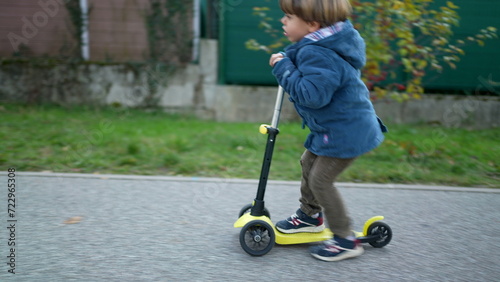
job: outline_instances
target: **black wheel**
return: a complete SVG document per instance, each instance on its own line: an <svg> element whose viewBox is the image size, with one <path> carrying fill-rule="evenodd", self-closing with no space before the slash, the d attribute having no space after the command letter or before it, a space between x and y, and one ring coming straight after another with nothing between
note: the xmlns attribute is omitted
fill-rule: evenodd
<svg viewBox="0 0 500 282"><path fill-rule="evenodd" d="M266 254L273 248L275 241L275 235L273 227L266 222L261 220L255 220L247 223L242 229L240 233L240 244L244 251L253 256L261 256Z"/></svg>
<svg viewBox="0 0 500 282"><path fill-rule="evenodd" d="M239 213L239 217L241 217L243 214L248 213L250 212L253 205L251 204L247 204L241 209ZM269 218L270 218L270 214L267 208L264 208L264 213L263 215Z"/></svg>
<svg viewBox="0 0 500 282"><path fill-rule="evenodd" d="M369 226L367 236L377 235L379 238L375 241L369 242L370 245L376 248L381 248L387 245L391 241L392 237L392 231L390 227L386 224L382 222L375 222Z"/></svg>

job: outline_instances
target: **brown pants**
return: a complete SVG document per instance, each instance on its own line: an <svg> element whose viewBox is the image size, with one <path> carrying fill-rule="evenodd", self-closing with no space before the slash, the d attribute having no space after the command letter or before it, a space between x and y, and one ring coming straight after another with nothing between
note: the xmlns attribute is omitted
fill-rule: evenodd
<svg viewBox="0 0 500 282"><path fill-rule="evenodd" d="M352 235L351 222L341 196L334 184L337 177L344 170L355 160L355 158L347 159L343 159L321 156L317 156L306 149L301 158L302 173L301 188L301 210L305 213L310 216L322 211L331 231L338 236L343 238Z"/></svg>

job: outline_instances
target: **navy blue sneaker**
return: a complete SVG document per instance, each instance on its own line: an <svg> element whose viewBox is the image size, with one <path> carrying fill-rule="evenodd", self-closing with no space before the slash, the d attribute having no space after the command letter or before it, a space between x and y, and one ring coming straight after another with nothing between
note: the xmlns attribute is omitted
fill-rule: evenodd
<svg viewBox="0 0 500 282"><path fill-rule="evenodd" d="M280 221L275 224L276 228L279 232L291 234L291 233L308 232L320 232L324 230L325 226L323 222L323 216L321 212L316 219L302 212L300 208L291 216L285 220Z"/></svg>
<svg viewBox="0 0 500 282"><path fill-rule="evenodd" d="M310 250L312 256L318 259L325 261L339 261L344 259L351 258L359 256L363 254L364 250L360 243L358 239L352 240L346 239L338 237L334 235L333 239L323 242L323 244L311 247Z"/></svg>

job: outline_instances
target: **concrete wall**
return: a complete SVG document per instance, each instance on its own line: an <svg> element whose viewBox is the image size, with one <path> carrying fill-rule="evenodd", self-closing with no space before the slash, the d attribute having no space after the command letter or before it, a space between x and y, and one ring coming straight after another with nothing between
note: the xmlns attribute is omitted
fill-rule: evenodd
<svg viewBox="0 0 500 282"><path fill-rule="evenodd" d="M201 118L225 122L244 121L262 123L270 123L273 114L276 97L277 87L267 87L224 85L217 85L217 40L204 40L200 43L202 51L199 64L192 64L171 74L151 68L141 72L136 72L124 65L105 66L93 65L83 65L75 68L65 65L59 65L48 68L30 68L13 64L0 66L0 102L9 101L32 101L68 104L120 105L126 107L144 106L150 103L155 103L170 112L180 112L193 114ZM500 108L500 97L455 96L429 95L422 99L400 103L388 100L379 100L374 103L378 115L386 122L395 123L429 122L451 127L490 128L499 126ZM291 103L285 98L281 120L299 120Z"/></svg>
<svg viewBox="0 0 500 282"><path fill-rule="evenodd" d="M500 97L480 96L430 95L425 95L421 100L413 100L402 103L391 101L376 101L374 105L378 115L385 121L391 123L416 123L421 122L442 125L448 127L475 128L473 129L495 128L500 126Z"/></svg>

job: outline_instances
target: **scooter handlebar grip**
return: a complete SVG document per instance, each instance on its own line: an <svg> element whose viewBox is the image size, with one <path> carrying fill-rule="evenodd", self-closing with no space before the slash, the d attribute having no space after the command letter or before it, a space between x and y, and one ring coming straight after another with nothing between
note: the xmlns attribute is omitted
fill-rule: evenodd
<svg viewBox="0 0 500 282"><path fill-rule="evenodd" d="M268 127L270 127L269 125L265 124L261 124L259 128L259 132L262 134L267 134L268 132Z"/></svg>

